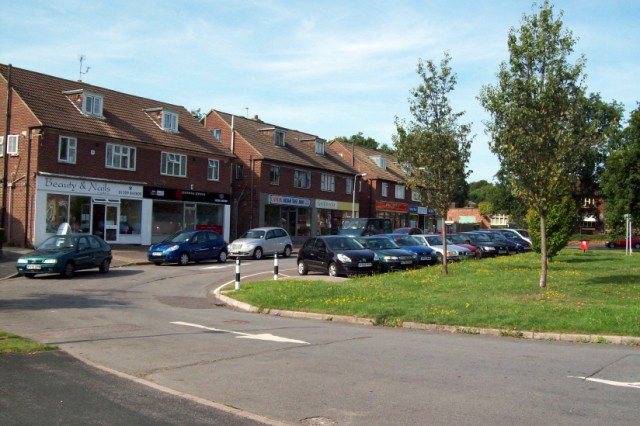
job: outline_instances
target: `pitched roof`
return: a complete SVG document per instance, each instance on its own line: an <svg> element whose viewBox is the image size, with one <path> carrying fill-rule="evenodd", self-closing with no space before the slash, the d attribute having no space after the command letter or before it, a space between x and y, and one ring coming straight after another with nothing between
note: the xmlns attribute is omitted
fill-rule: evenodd
<svg viewBox="0 0 640 426"><path fill-rule="evenodd" d="M184 107L176 105L123 93L81 82L63 79L11 66L11 86L39 120L42 126L66 131L117 139L137 143L218 156L234 156L219 143ZM81 113L65 92L83 90L103 96L103 118L94 117ZM145 110L160 108L179 112L179 133L163 131ZM0 78L8 81L8 66L0 63Z"/></svg>
<svg viewBox="0 0 640 426"><path fill-rule="evenodd" d="M299 166L330 171L335 173L356 174L355 170L336 153L328 149L324 150L324 155L315 154L315 140L325 141L317 136L295 130L291 130L256 119L250 119L234 115L234 128L256 151L259 159L288 163ZM275 145L273 135L274 130L281 130L286 132L285 147ZM213 110L211 110L231 126L231 114Z"/></svg>
<svg viewBox="0 0 640 426"><path fill-rule="evenodd" d="M405 176L406 174L398 164L394 155L357 145L337 140L332 140L329 145L338 144L344 149L354 153L356 160L361 166L360 168L362 172L366 172L368 180L378 179L402 183L406 181ZM382 169L371 157L381 156L386 159L386 169Z"/></svg>

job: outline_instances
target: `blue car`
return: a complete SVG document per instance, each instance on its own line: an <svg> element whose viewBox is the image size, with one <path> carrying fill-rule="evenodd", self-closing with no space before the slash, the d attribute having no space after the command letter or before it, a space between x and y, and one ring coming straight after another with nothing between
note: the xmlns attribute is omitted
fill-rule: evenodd
<svg viewBox="0 0 640 426"><path fill-rule="evenodd" d="M424 245L412 236L404 234L383 234L402 248L416 253L418 257L418 264L422 266L431 266L438 263L437 253L432 249Z"/></svg>
<svg viewBox="0 0 640 426"><path fill-rule="evenodd" d="M182 266L186 265L191 261L198 262L204 260L216 259L221 263L226 263L228 252L227 243L221 235L214 231L208 230L195 230L193 231L179 231L171 237L157 244L151 246L147 252L147 260L157 265L164 263L176 263Z"/></svg>

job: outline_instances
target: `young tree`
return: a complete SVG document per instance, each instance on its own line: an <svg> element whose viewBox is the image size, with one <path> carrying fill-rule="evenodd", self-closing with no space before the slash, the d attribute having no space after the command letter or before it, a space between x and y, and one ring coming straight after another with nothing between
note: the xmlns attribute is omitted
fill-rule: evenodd
<svg viewBox="0 0 640 426"><path fill-rule="evenodd" d="M545 0L537 14L524 15L520 29L511 29L508 37L509 61L501 63L496 86L483 86L479 98L481 104L491 115L491 121L486 123L488 133L492 139L489 143L491 149L498 157L515 194L540 216L541 262L540 288L546 287L547 277L547 238L545 221L552 202L561 198L570 191L581 163L593 146L592 127L586 117L584 104L585 96L583 69L585 60L581 55L574 64L569 63L569 56L572 52L575 42L571 32L563 28L562 11L556 19L551 3Z"/></svg>
<svg viewBox="0 0 640 426"><path fill-rule="evenodd" d="M408 171L406 178L407 185L420 193L423 204L434 208L440 217L445 220L451 203L460 189L469 173L466 169L470 154L471 139L469 138L470 124L458 125L458 119L465 113L452 111L448 95L455 88L456 78L449 65L450 55L446 52L439 67L431 60L424 62L420 59L418 63L417 72L423 82L413 90L409 99L410 109L415 121L408 123L395 117L397 133L393 138L397 159ZM448 274L446 238L446 226L442 226L444 253L442 274Z"/></svg>
<svg viewBox="0 0 640 426"><path fill-rule="evenodd" d="M547 256L549 260L556 256L558 252L566 246L570 239L573 233L573 229L576 219L576 208L574 200L568 193L561 200L552 203L547 213L547 217L545 221L547 238ZM540 223L540 218L535 210L529 210L526 216L526 220L529 228L529 234L532 241L532 248L537 253L541 253L541 231L535 226Z"/></svg>

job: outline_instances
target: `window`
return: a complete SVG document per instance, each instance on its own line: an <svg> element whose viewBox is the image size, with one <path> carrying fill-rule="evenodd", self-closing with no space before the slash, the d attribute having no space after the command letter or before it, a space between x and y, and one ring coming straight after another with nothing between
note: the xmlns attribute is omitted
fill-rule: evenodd
<svg viewBox="0 0 640 426"><path fill-rule="evenodd" d="M14 155L18 155L18 147L19 135L9 135L7 141L7 154Z"/></svg>
<svg viewBox="0 0 640 426"><path fill-rule="evenodd" d="M161 157L161 174L166 175L186 177L186 167L187 157L184 155L162 152Z"/></svg>
<svg viewBox="0 0 640 426"><path fill-rule="evenodd" d="M135 170L136 164L136 148L113 144L106 144L106 167L109 168L129 170Z"/></svg>
<svg viewBox="0 0 640 426"><path fill-rule="evenodd" d="M404 199L405 197L405 186L396 184L395 189L395 198L398 199Z"/></svg>
<svg viewBox="0 0 640 426"><path fill-rule="evenodd" d="M219 179L219 160L213 159L208 159L208 164L207 179L211 181L218 181Z"/></svg>
<svg viewBox="0 0 640 426"><path fill-rule="evenodd" d="M321 190L324 191L331 192L335 192L335 176L331 175L323 174L321 176Z"/></svg>
<svg viewBox="0 0 640 426"><path fill-rule="evenodd" d="M162 128L166 131L174 132L178 132L178 114L174 112L168 111L162 111Z"/></svg>
<svg viewBox="0 0 640 426"><path fill-rule="evenodd" d="M71 163L75 164L76 162L77 142L76 138L64 136L60 136L59 138L58 157L58 161L61 162Z"/></svg>
<svg viewBox="0 0 640 426"><path fill-rule="evenodd" d="M375 155L377 156L371 156L370 158L381 168L385 170L386 170L386 158L380 155Z"/></svg>
<svg viewBox="0 0 640 426"><path fill-rule="evenodd" d="M274 133L274 142L276 146L280 146L284 147L285 145L285 132L276 130Z"/></svg>
<svg viewBox="0 0 640 426"><path fill-rule="evenodd" d="M243 179L244 172L243 174L244 167L243 164L236 164L235 171L235 179Z"/></svg>
<svg viewBox="0 0 640 426"><path fill-rule="evenodd" d="M345 179L346 185L346 194L352 194L353 192L353 178L349 177Z"/></svg>
<svg viewBox="0 0 640 426"><path fill-rule="evenodd" d="M384 182L382 182L381 190L383 198L388 196L388 183Z"/></svg>
<svg viewBox="0 0 640 426"><path fill-rule="evenodd" d="M4 137L2 136L0 136L0 157L3 157L4 155Z"/></svg>
<svg viewBox="0 0 640 426"><path fill-rule="evenodd" d="M583 201L583 208L591 208L595 206L595 200L592 198L584 198Z"/></svg>
<svg viewBox="0 0 640 426"><path fill-rule="evenodd" d="M94 116L99 117L103 117L103 97L97 94L89 92L83 92L82 106L82 110L85 114Z"/></svg>
<svg viewBox="0 0 640 426"><path fill-rule="evenodd" d="M270 169L270 184L273 185L279 185L280 173L280 168L281 167L272 165Z"/></svg>
<svg viewBox="0 0 640 426"><path fill-rule="evenodd" d="M299 188L309 189L311 186L311 174L309 171L295 170L294 173L294 187Z"/></svg>
<svg viewBox="0 0 640 426"><path fill-rule="evenodd" d="M213 129L209 131L219 142L221 139L221 129Z"/></svg>
<svg viewBox="0 0 640 426"><path fill-rule="evenodd" d="M499 214L491 216L491 225L494 226L507 226L509 222L509 216L505 214Z"/></svg>
<svg viewBox="0 0 640 426"><path fill-rule="evenodd" d="M324 155L324 141L320 140L316 140L315 145L315 153L320 155Z"/></svg>
<svg viewBox="0 0 640 426"><path fill-rule="evenodd" d="M416 201L417 202L421 201L420 195L419 191L415 190L412 190L412 201Z"/></svg>

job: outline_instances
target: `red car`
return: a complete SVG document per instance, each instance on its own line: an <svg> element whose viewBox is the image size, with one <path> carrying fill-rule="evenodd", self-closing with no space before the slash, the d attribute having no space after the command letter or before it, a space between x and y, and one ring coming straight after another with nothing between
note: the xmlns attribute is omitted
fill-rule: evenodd
<svg viewBox="0 0 640 426"><path fill-rule="evenodd" d="M607 241L606 243L606 247L610 248L619 247L626 247L627 240L625 239L620 239L622 240L614 241ZM640 236L635 236L637 237L632 237L631 242L632 245L634 249L640 249Z"/></svg>

